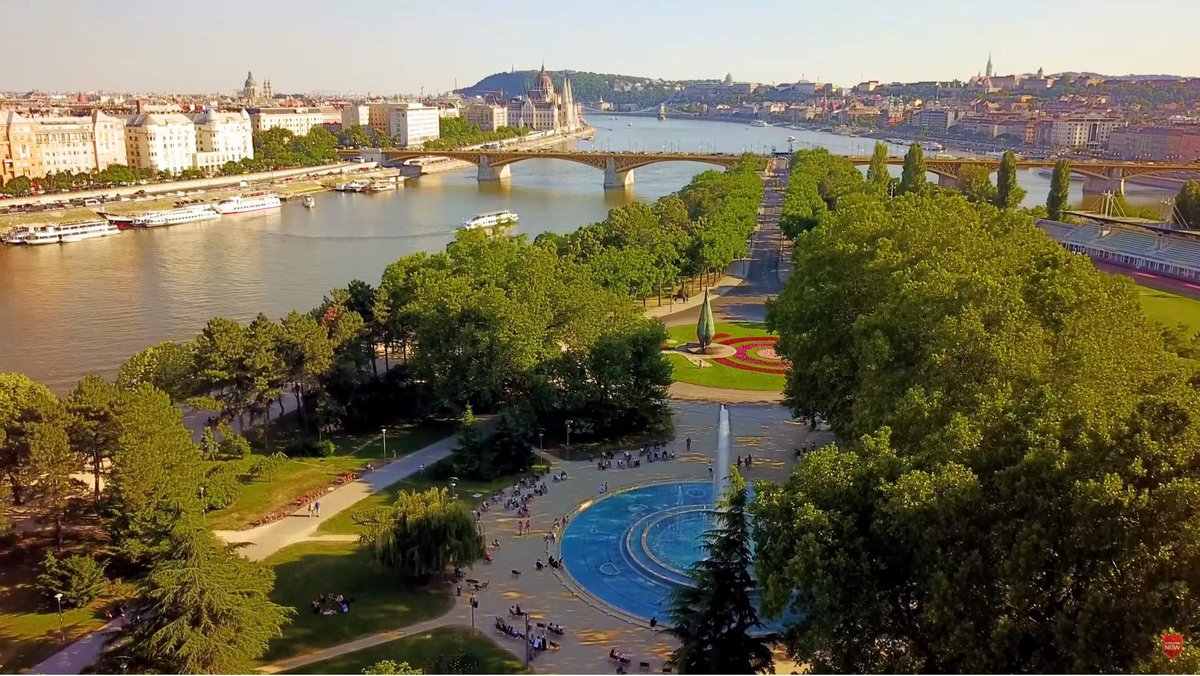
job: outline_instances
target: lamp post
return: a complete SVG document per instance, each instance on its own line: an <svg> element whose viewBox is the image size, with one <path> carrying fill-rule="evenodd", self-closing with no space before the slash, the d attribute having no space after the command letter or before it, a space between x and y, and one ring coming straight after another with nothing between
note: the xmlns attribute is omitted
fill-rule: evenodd
<svg viewBox="0 0 1200 676"><path fill-rule="evenodd" d="M387 457L386 442L387 428L386 426L381 428L382 439L383 449L383 459L386 463Z"/></svg>
<svg viewBox="0 0 1200 676"><path fill-rule="evenodd" d="M207 511L206 507L204 504L205 486L200 484L199 489L199 493L200 499L202 504L201 505L202 511Z"/></svg>
<svg viewBox="0 0 1200 676"><path fill-rule="evenodd" d="M531 633L530 614L527 610L525 613L525 667L528 671L531 657Z"/></svg>
<svg viewBox="0 0 1200 676"><path fill-rule="evenodd" d="M543 452L543 446L544 428L538 428L539 448L539 453Z"/></svg>
<svg viewBox="0 0 1200 676"><path fill-rule="evenodd" d="M566 430L566 444L568 452L570 451L570 440L571 426L573 421L569 419L565 420Z"/></svg>
<svg viewBox="0 0 1200 676"><path fill-rule="evenodd" d="M459 480L457 477L450 477L449 482L449 487L450 487L453 499L457 499L456 487Z"/></svg>
<svg viewBox="0 0 1200 676"><path fill-rule="evenodd" d="M60 592L53 595L57 603L58 615L60 622L60 634L61 640L65 645L66 641L64 623L63 618L61 600L64 595Z"/></svg>
<svg viewBox="0 0 1200 676"><path fill-rule="evenodd" d="M475 633L475 610L478 606L478 601L475 596L471 596L469 602L471 610L471 624L472 632Z"/></svg>

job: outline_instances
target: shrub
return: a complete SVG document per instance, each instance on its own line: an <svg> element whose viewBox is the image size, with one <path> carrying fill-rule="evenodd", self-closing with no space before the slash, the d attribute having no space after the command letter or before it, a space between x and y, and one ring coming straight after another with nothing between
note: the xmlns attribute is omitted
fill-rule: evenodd
<svg viewBox="0 0 1200 676"><path fill-rule="evenodd" d="M72 608L85 606L105 591L107 583L104 574L105 566L90 556L74 555L60 560L51 553L47 553L42 565L42 572L37 579L38 586L45 595L52 598L56 594L62 593L62 603L64 607Z"/></svg>
<svg viewBox="0 0 1200 676"><path fill-rule="evenodd" d="M477 657L465 652L443 653L436 658L430 672L438 674L471 674L480 673L480 663Z"/></svg>
<svg viewBox="0 0 1200 676"><path fill-rule="evenodd" d="M425 471L426 476L431 480L436 481L444 481L453 476L458 476L459 469L451 456L440 460L428 466Z"/></svg>
<svg viewBox="0 0 1200 676"><path fill-rule="evenodd" d="M244 436L236 434L232 434L224 437L220 443L221 453L223 457L231 459L241 459L251 454L251 446Z"/></svg>
<svg viewBox="0 0 1200 676"><path fill-rule="evenodd" d="M213 466L207 471L203 485L202 506L205 511L220 509L227 507L235 502L239 495L242 488L240 463L228 462L223 462Z"/></svg>
<svg viewBox="0 0 1200 676"><path fill-rule="evenodd" d="M336 447L331 440L320 440L314 445L315 453L318 457L330 457L334 455L336 451Z"/></svg>

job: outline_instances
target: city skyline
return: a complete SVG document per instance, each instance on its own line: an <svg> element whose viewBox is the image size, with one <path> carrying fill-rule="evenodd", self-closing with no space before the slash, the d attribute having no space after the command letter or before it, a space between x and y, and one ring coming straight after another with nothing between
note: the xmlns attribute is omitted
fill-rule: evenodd
<svg viewBox="0 0 1200 676"><path fill-rule="evenodd" d="M849 85L864 79L884 82L965 79L981 71L990 53L998 73L1087 71L1110 75L1145 74L1200 75L1200 54L1176 51L1200 13L1200 7L1166 0L1150 0L1120 17L1122 35L1156 35L1133 50L1111 50L1101 37L1122 5L1113 0L1016 0L1005 6L1005 16L1023 17L1021 22L992 20L989 5L966 6L947 0L928 2L923 13L896 15L894 5L868 0L849 7L803 7L775 1L755 3L754 10L732 14L712 0L690 4L686 15L667 3L612 3L574 8L567 19L558 5L536 0L499 14L486 4L448 6L425 1L396 4L364 1L350 8L312 3L235 3L217 0L199 5L67 1L66 6L18 5L8 9L13 24L29 27L7 37L12 53L38 56L0 77L0 91L170 91L182 93L232 93L249 68L284 92L429 93L470 85L493 72L545 67L670 79L720 78L728 71L738 80L785 83L803 78Z"/></svg>

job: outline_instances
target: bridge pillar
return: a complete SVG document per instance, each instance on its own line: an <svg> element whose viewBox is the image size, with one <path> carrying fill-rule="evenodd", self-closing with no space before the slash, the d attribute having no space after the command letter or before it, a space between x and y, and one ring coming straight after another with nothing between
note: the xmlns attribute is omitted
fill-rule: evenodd
<svg viewBox="0 0 1200 676"><path fill-rule="evenodd" d="M480 182L496 182L511 178L511 164L504 164L497 167L492 166L490 158L485 155L480 158L478 169L477 180Z"/></svg>
<svg viewBox="0 0 1200 676"><path fill-rule="evenodd" d="M634 185L634 176L632 170L619 170L616 158L608 158L606 161L604 183L604 189L626 189Z"/></svg>
<svg viewBox="0 0 1200 676"><path fill-rule="evenodd" d="M938 174L938 185L943 188L956 189L959 187L959 182L957 177L942 174Z"/></svg>
<svg viewBox="0 0 1200 676"><path fill-rule="evenodd" d="M1116 194L1124 194L1124 179L1122 170L1118 168L1109 169L1107 178L1101 178L1085 174L1083 186L1083 193L1086 195L1099 195L1110 191Z"/></svg>

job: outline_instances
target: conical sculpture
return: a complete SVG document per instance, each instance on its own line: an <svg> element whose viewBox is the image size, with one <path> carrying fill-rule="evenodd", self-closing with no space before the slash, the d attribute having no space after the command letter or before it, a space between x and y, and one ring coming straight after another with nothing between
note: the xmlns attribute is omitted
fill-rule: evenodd
<svg viewBox="0 0 1200 676"><path fill-rule="evenodd" d="M706 288L705 295L698 322L696 334L701 350L706 352L711 344L715 333L715 323L712 312L708 290Z"/></svg>

